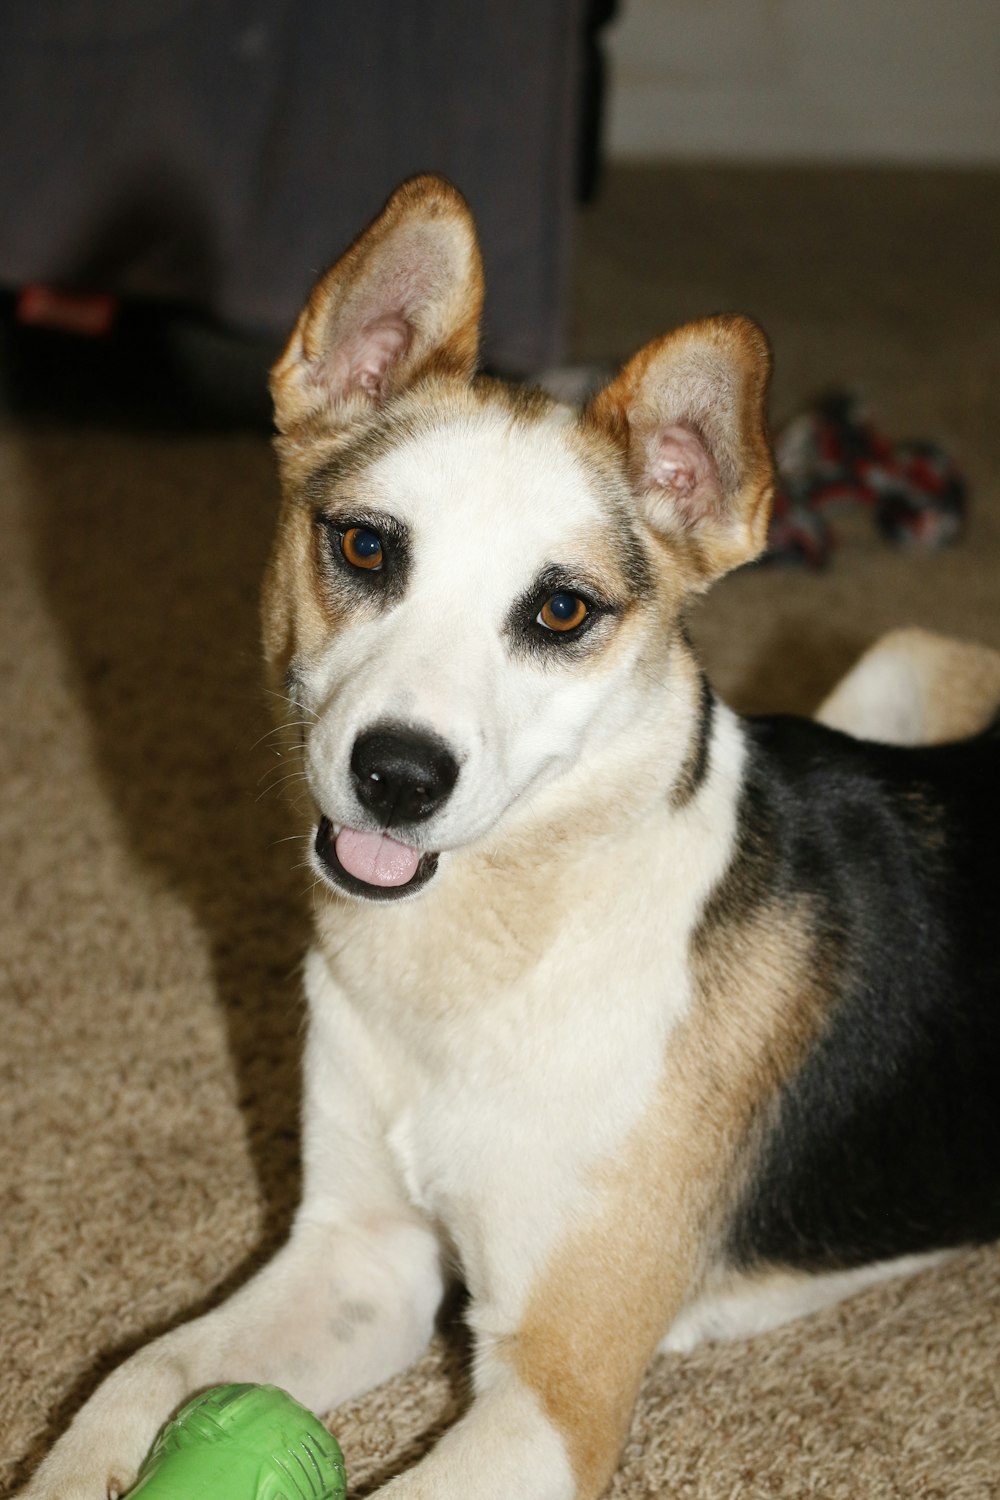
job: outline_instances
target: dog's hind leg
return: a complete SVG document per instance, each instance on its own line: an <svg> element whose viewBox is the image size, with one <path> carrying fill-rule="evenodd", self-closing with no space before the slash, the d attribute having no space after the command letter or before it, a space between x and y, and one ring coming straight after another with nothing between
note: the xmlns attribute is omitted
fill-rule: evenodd
<svg viewBox="0 0 1000 1500"><path fill-rule="evenodd" d="M825 725L862 738L903 745L944 743L968 737L986 728L1000 710L1000 652L979 644L952 639L915 627L893 631L876 641L817 709L816 718Z"/></svg>

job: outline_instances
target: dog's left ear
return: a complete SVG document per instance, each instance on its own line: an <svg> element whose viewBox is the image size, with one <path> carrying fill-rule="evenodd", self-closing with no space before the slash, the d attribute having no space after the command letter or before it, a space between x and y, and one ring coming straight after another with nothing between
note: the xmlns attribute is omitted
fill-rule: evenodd
<svg viewBox="0 0 1000 1500"><path fill-rule="evenodd" d="M722 574L758 556L765 546L773 487L773 466L765 421L771 361L767 339L755 323L742 316L721 316L689 324L645 346L629 361L614 382L594 398L585 415L624 450L631 486L644 519L655 534L671 539L693 566L695 587L703 587Z"/></svg>
<svg viewBox="0 0 1000 1500"><path fill-rule="evenodd" d="M443 178L426 175L408 180L395 191L379 215L316 284L270 377L277 428L292 445L300 431L313 431L317 421L333 436L365 417L408 382L431 369L468 378L475 369L483 295L482 265L474 222L462 194Z"/></svg>

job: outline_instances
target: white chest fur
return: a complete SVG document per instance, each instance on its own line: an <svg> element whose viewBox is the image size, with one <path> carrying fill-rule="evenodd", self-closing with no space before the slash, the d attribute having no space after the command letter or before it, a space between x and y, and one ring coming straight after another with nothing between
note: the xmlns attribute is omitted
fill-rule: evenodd
<svg viewBox="0 0 1000 1500"><path fill-rule="evenodd" d="M381 1150L414 1209L436 1223L459 1254L468 1283L524 1285L524 1261L536 1264L586 1199L590 1171L615 1153L643 1116L661 1078L671 1032L686 1013L690 997L688 946L702 907L731 855L742 748L735 725L722 712L713 739L712 768L698 796L682 813L668 812L582 853L552 899L510 902L504 867L474 877L473 895L445 885L395 909L342 908L307 966L312 1025L307 1069L313 1098L306 1104L318 1130L357 1135L350 1103L381 1137ZM331 1111L332 1092L345 1106Z"/></svg>

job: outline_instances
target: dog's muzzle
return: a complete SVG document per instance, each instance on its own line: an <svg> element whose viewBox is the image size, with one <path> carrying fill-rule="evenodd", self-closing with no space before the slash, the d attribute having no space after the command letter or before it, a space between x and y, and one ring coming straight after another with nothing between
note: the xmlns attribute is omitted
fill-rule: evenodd
<svg viewBox="0 0 1000 1500"><path fill-rule="evenodd" d="M378 823L374 830L333 824L329 818L321 818L315 838L315 852L325 876L339 888L367 899L388 900L411 894L422 887L436 871L439 856L393 837L389 830L406 829L427 820L445 804L458 779L460 764L445 743L432 734L402 726L382 725L366 731L357 737L349 760L353 787L359 807Z"/></svg>

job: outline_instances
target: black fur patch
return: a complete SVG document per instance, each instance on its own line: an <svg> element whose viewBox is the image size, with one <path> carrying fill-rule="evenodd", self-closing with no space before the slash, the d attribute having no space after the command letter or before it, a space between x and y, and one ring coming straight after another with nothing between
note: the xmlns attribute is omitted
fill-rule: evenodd
<svg viewBox="0 0 1000 1500"><path fill-rule="evenodd" d="M670 794L670 804L677 811L687 806L703 784L709 766L711 738L714 716L715 697L705 675L701 673L699 687L700 702L698 720L688 754Z"/></svg>
<svg viewBox="0 0 1000 1500"><path fill-rule="evenodd" d="M1000 1237L1000 884L1000 733L996 728L963 744L916 750L865 744L802 720L748 720L750 757L742 810L744 841L767 849L766 883L772 892L807 892L837 956L838 996L825 1031L783 1091L763 1137L752 1182L730 1225L729 1254L740 1267L777 1263L815 1271L838 1268Z"/></svg>

